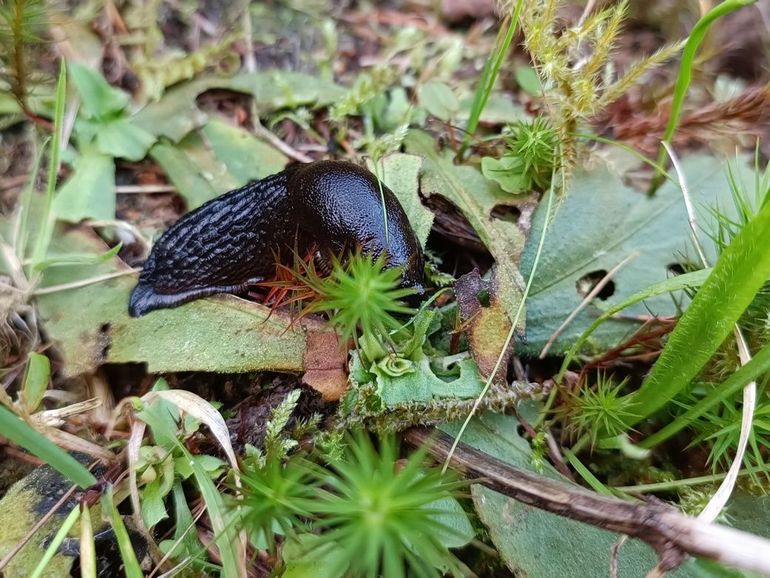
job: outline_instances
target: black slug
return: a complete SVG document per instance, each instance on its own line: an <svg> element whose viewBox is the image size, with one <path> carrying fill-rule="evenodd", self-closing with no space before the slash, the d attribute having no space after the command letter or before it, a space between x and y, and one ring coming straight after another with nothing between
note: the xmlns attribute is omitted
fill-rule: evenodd
<svg viewBox="0 0 770 578"><path fill-rule="evenodd" d="M251 183L212 200L184 216L165 232L153 247L130 298L129 314L136 318L155 309L174 307L195 299L218 293L244 293L249 285L274 275L276 255L290 255L297 249L302 256L313 247L323 255L341 255L359 248L366 254L377 256L385 250L387 266L402 268L402 285L422 291L423 260L419 243L396 196L368 171L352 163L339 161L319 161L304 165L294 165L279 173Z"/></svg>

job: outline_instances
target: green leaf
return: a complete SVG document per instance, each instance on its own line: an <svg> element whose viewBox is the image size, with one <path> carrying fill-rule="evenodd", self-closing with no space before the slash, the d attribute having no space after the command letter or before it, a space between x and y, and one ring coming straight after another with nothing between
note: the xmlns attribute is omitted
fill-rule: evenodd
<svg viewBox="0 0 770 578"><path fill-rule="evenodd" d="M415 402L425 403L444 399L472 399L479 395L484 385L474 361L468 357L458 362L459 375L455 380L447 381L436 376L431 368L429 358L423 356L419 361L410 362L411 368L400 375L392 375L376 363L368 368L368 373L374 375L378 394L387 408L393 408L401 404ZM360 358L354 351L351 372L356 372L360 366Z"/></svg>
<svg viewBox="0 0 770 578"><path fill-rule="evenodd" d="M205 90L205 86L194 81L180 85L165 92L160 101L150 103L135 114L132 119L135 125L157 137L165 137L176 144L194 130L205 125L208 119L207 115L197 107L196 97Z"/></svg>
<svg viewBox="0 0 770 578"><path fill-rule="evenodd" d="M442 120L448 121L455 117L460 109L460 105L451 88L447 85L443 83L435 81L429 81L420 87L418 92L420 105L426 109L428 113Z"/></svg>
<svg viewBox="0 0 770 578"><path fill-rule="evenodd" d="M510 156L504 156L499 159L491 157L483 157L481 160L481 167L482 173L486 178L495 182L505 191L511 193L518 193L522 191L524 180L520 171L520 161L514 157Z"/></svg>
<svg viewBox="0 0 770 578"><path fill-rule="evenodd" d="M285 568L282 574L282 578L305 578L309 576L316 578L336 578L340 575L340 571L345 572L348 567L348 556L344 549L333 542L318 544L322 540L320 536L309 534L301 534L297 537L287 541L281 551L281 555L285 564Z"/></svg>
<svg viewBox="0 0 770 578"><path fill-rule="evenodd" d="M395 194L407 215L420 243L424 247L431 229L434 217L434 213L422 205L419 194L419 175L422 165L422 159L418 156L399 153L394 153L379 160L377 168L369 159L366 166Z"/></svg>
<svg viewBox="0 0 770 578"><path fill-rule="evenodd" d="M687 289L700 287L710 274L711 269L703 269L680 275L665 280L650 286L636 293L627 299L603 312L584 332L573 344L566 353L559 375L556 381L560 381L572 361L580 351L582 346L588 339L603 323L614 315L635 304L659 295Z"/></svg>
<svg viewBox="0 0 770 578"><path fill-rule="evenodd" d="M196 100L199 95L208 90L217 88L236 91L252 95L260 114L268 114L278 110L303 106L321 107L338 101L346 92L341 86L319 77L297 72L283 71L262 71L264 72L238 74L232 77L207 76L185 83L181 83L167 91L159 102L150 104L136 114L133 118L137 125L154 135L167 137L174 142L178 142L191 131L205 124L206 116L197 108Z"/></svg>
<svg viewBox="0 0 770 578"><path fill-rule="evenodd" d="M598 298L582 310L562 332L551 348L551 354L558 355L566 351L595 320L604 311L626 300L635 293L670 277L669 266L681 263L685 254L691 253L690 234L684 203L679 188L670 182L662 187L654 198L649 198L624 184L620 177L601 165L589 170L576 171L549 228L539 267L527 305L528 315L526 338L520 345L524 353L538 354L550 337L580 304L586 292L577 290L592 273L594 281L626 259L632 257L612 278L612 294L605 299ZM696 208L717 203L724 207L733 205L723 163L713 157L700 155L684 159L682 164ZM638 321L609 319L592 334L590 343L597 349L605 349L616 345L640 326ZM644 315L670 316L677 313L676 305L667 294L648 299L623 311L627 316ZM521 273L528 276L537 247L537 239L546 218L543 202L533 217L532 230L521 260ZM747 182L754 182L745 162L738 162L736 172ZM707 211L703 211L701 226L708 231Z"/></svg>
<svg viewBox="0 0 770 578"><path fill-rule="evenodd" d="M156 142L156 137L138 126L130 118L120 118L101 123L96 128L96 146L100 153L114 157L135 161L141 160L146 156L149 149Z"/></svg>
<svg viewBox="0 0 770 578"><path fill-rule="evenodd" d="M530 117L522 105L514 102L510 94L506 93L492 93L489 98L478 120L483 123L489 125L498 125L513 124L517 122L526 121L530 119ZM473 99L468 98L461 100L460 104L461 108L456 120L464 120L470 117L472 113Z"/></svg>
<svg viewBox="0 0 770 578"><path fill-rule="evenodd" d="M0 431L4 437L22 447L39 458L66 477L84 489L95 484L97 480L82 464L66 452L54 444L4 406L0 406Z"/></svg>
<svg viewBox="0 0 770 578"><path fill-rule="evenodd" d="M150 403L144 404L136 414L139 419L148 425L152 433L155 444L166 451L170 452L176 447L178 432L179 412L177 407L173 404L161 398L157 398ZM157 389L168 389L167 383L162 378L157 381L153 387L153 392Z"/></svg>
<svg viewBox="0 0 770 578"><path fill-rule="evenodd" d="M180 444L179 448L188 460L193 469L195 481L205 503L214 533L214 540L219 549L223 572L223 576L235 578L243 576L240 570L238 551L239 551L237 534L232 523L230 512L225 506L223 497L201 464L185 449ZM238 513L234 510L233 515Z"/></svg>
<svg viewBox="0 0 770 578"><path fill-rule="evenodd" d="M34 352L30 352L28 358L21 394L21 400L26 411L31 413L35 411L41 402L50 381L51 374L50 361L47 356Z"/></svg>
<svg viewBox="0 0 770 578"><path fill-rule="evenodd" d="M81 108L88 117L103 120L116 116L126 108L130 101L130 95L110 85L101 74L87 67L77 63L70 63L69 68L70 75L82 101Z"/></svg>
<svg viewBox="0 0 770 578"><path fill-rule="evenodd" d="M225 182L225 186L235 185L225 173L225 167L217 162L209 152L204 149L198 138L188 138L177 146L161 143L155 145L150 152L151 157L159 164L182 197L186 200L188 210L192 210L226 191L216 184ZM193 159L193 147L199 152L196 159L198 163Z"/></svg>
<svg viewBox="0 0 770 578"><path fill-rule="evenodd" d="M141 569L128 533L122 518L115 506L113 491L112 485L108 485L106 490L101 499L101 503L103 511L109 520L115 535L119 550L122 563L126 578L143 578L144 574Z"/></svg>
<svg viewBox="0 0 770 578"><path fill-rule="evenodd" d="M270 145L258 139L244 129L235 127L228 123L217 119L212 119L202 130L204 136L217 159L225 165L237 184L241 186L253 180L258 180L281 171L287 164L288 158L283 154Z"/></svg>
<svg viewBox="0 0 770 578"><path fill-rule="evenodd" d="M57 193L53 203L53 211L59 219L75 223L79 222L85 219L106 220L111 220L115 218L116 201L115 196L115 169L114 162L112 157L93 152L85 152L74 161L73 174Z"/></svg>
<svg viewBox="0 0 770 578"><path fill-rule="evenodd" d="M446 497L431 503L425 507L434 511L433 517L439 521L442 527L438 531L440 542L448 548L460 548L471 542L477 536L466 514L458 500L452 497Z"/></svg>
<svg viewBox="0 0 770 578"><path fill-rule="evenodd" d="M530 95L536 97L541 95L541 84L537 72L531 66L519 65L514 69L514 78L521 89Z"/></svg>
<svg viewBox="0 0 770 578"><path fill-rule="evenodd" d="M152 528L160 521L168 517L164 502L165 497L161 492L161 479L156 479L143 487L141 491L141 513L144 523L148 528Z"/></svg>

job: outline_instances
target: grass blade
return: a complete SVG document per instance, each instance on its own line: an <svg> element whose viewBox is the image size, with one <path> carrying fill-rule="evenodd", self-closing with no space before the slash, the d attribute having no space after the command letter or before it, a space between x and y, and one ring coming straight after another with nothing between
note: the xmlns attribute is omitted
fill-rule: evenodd
<svg viewBox="0 0 770 578"><path fill-rule="evenodd" d="M126 578L144 578L144 574L136 557L129 535L122 518L115 506L112 486L110 484L102 496L101 501L102 508L109 520L115 535L123 564Z"/></svg>
<svg viewBox="0 0 770 578"><path fill-rule="evenodd" d="M77 506L72 508L70 513L65 520L46 549L40 561L30 576L30 578L40 578L43 574L65 538L80 516L80 510Z"/></svg>
<svg viewBox="0 0 770 578"><path fill-rule="evenodd" d="M52 210L60 162L66 94L67 75L65 62L62 58L60 62L60 68L56 90L54 121L54 133L48 170L46 191L40 232L36 240L32 256L32 262L31 271L35 271L37 263L42 262L46 255L52 238L55 221L55 217Z"/></svg>
<svg viewBox="0 0 770 578"><path fill-rule="evenodd" d="M22 447L48 464L68 479L77 484L82 488L87 488L98 482L92 473L73 457L50 441L31 426L25 422L4 406L0 406L0 431L4 437Z"/></svg>
<svg viewBox="0 0 770 578"><path fill-rule="evenodd" d="M738 9L756 2L756 0L725 0L718 4L701 17L695 25L686 41L675 87L669 120L662 138L662 142L670 142L677 128L683 105L692 77L692 72L697 51L713 23L720 18ZM664 177L662 173L658 172L652 182L649 192L654 192L662 182ZM661 167L665 166L666 158L666 149L661 145L656 163Z"/></svg>
<svg viewBox="0 0 770 578"><path fill-rule="evenodd" d="M770 276L770 204L766 204L747 224L722 253L708 278L703 284L671 334L664 349L650 374L637 392L633 393L635 417L626 424L631 426L654 413L687 387L732 331L736 323L758 291Z"/></svg>
<svg viewBox="0 0 770 578"><path fill-rule="evenodd" d="M523 4L523 0L517 0L513 13L508 22L508 26L505 36L498 43L495 51L486 62L472 102L470 114L464 138L457 157L462 157L470 144L470 140L477 129L480 118L499 75L500 69L508 52L511 43L518 27L519 18Z"/></svg>
<svg viewBox="0 0 770 578"><path fill-rule="evenodd" d="M215 542L219 549L223 572L223 576L235 578L245 578L245 567L240 561L238 536L232 523L228 523L228 512L225 506L222 496L208 474L200 464L186 449L182 448L186 458L189 462L199 490L204 500L215 536Z"/></svg>
<svg viewBox="0 0 770 578"><path fill-rule="evenodd" d="M81 517L80 550L80 572L81 578L97 578L96 561L95 545L92 522L91 521L90 511L87 505L83 505Z"/></svg>
<svg viewBox="0 0 770 578"><path fill-rule="evenodd" d="M699 417L712 408L735 394L751 381L770 371L770 344L767 344L758 352L754 356L748 363L744 365L723 382L719 388L715 388L695 405L679 416L656 433L641 441L638 445L644 448L652 448L665 441L686 427Z"/></svg>

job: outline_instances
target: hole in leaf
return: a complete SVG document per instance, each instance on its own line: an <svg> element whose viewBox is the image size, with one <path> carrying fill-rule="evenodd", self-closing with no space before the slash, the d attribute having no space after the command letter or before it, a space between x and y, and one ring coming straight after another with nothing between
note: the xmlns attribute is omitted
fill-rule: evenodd
<svg viewBox="0 0 770 578"><path fill-rule="evenodd" d="M484 289L479 291L476 296L478 300L480 305L485 308L490 307L491 303L489 290Z"/></svg>
<svg viewBox="0 0 770 578"><path fill-rule="evenodd" d="M580 278L576 284L576 290L581 297L587 296L607 274L607 270L597 270L588 273ZM598 299L605 300L612 296L615 291L615 284L613 280L611 280L596 294Z"/></svg>
<svg viewBox="0 0 770 578"><path fill-rule="evenodd" d="M516 224L521 216L521 210L517 207L500 204L494 206L491 212L493 218Z"/></svg>
<svg viewBox="0 0 770 578"><path fill-rule="evenodd" d="M671 263L666 266L666 271L672 276L676 276L684 274L686 272L684 266L679 263Z"/></svg>

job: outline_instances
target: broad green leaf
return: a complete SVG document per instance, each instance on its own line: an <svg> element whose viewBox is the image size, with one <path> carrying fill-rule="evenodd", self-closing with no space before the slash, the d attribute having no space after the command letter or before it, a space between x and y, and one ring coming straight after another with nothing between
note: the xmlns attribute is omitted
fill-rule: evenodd
<svg viewBox="0 0 770 578"><path fill-rule="evenodd" d="M727 513L731 521L731 525L739 529L770 539L770 496L766 495L758 495L740 494L733 497L730 501L727 507Z"/></svg>
<svg viewBox="0 0 770 578"><path fill-rule="evenodd" d="M542 91L539 77L535 69L530 66L524 65L518 65L514 71L514 76L519 87L531 96L540 96Z"/></svg>
<svg viewBox="0 0 770 578"><path fill-rule="evenodd" d="M272 146L260 140L245 130L218 119L212 119L202 130L205 139L217 159L225 165L237 184L241 186L253 180L258 180L281 171L288 162L288 158Z"/></svg>
<svg viewBox="0 0 770 578"><path fill-rule="evenodd" d="M159 164L182 197L186 200L188 210L192 210L225 191L214 188L217 182L227 181L224 166L216 162L212 155L205 150L197 138L191 138L178 145L160 143L155 145L150 152L151 157ZM199 166L187 153L193 147L199 147L201 152L198 156L199 162L204 154L208 156Z"/></svg>
<svg viewBox="0 0 770 578"><path fill-rule="evenodd" d="M711 272L711 268L694 271L670 278L650 286L639 291L627 299L603 312L584 332L572 345L566 353L560 372L560 376L568 369L570 364L580 351L582 346L589 338L593 332L614 315L635 304L659 295L700 287Z"/></svg>
<svg viewBox="0 0 770 578"><path fill-rule="evenodd" d="M162 481L158 478L141 488L141 511L142 519L147 528L152 528L162 520L168 517L164 502L165 495L162 494L161 489Z"/></svg>
<svg viewBox="0 0 770 578"><path fill-rule="evenodd" d="M443 83L435 81L429 81L420 87L418 92L420 105L426 109L428 113L442 120L448 121L454 118L460 109L460 105L451 88L447 85Z"/></svg>
<svg viewBox="0 0 770 578"><path fill-rule="evenodd" d="M315 545L321 538L312 534L302 534L297 537L288 540L281 550L281 555L285 564L285 568L282 574L282 578L305 578L309 576L316 578L336 578L344 574L349 565L347 553L335 543L328 542L320 546Z"/></svg>
<svg viewBox="0 0 770 578"><path fill-rule="evenodd" d="M197 107L196 98L200 93L206 90L205 85L196 80L179 86L166 91L160 101L150 103L135 114L132 119L135 125L158 137L165 137L176 144L195 129L205 125L208 119L207 115Z"/></svg>
<svg viewBox="0 0 770 578"><path fill-rule="evenodd" d="M298 72L279 70L270 70L261 72L240 74L231 78L220 87L247 93L253 95L260 114L272 112L282 109L304 106L322 107L336 102L344 96L345 89L334 83L321 77Z"/></svg>
<svg viewBox="0 0 770 578"><path fill-rule="evenodd" d="M159 102L150 104L136 114L133 119L136 123L147 131L157 136L165 136L175 142L180 140L190 131L205 124L205 115L197 108L196 98L205 91L212 89L225 89L252 95L261 115L281 110L305 106L322 107L335 102L345 94L345 89L323 78L302 73L278 70L238 74L232 77L206 76L177 86L167 91Z"/></svg>
<svg viewBox="0 0 770 578"><path fill-rule="evenodd" d="M422 165L422 160L419 156L395 153L382 158L379 162L377 167L369 160L366 167L380 178L385 185L393 191L404 209L420 243L424 247L431 229L434 217L433 212L422 205L419 195L419 175Z"/></svg>
<svg viewBox="0 0 770 578"><path fill-rule="evenodd" d="M111 220L115 218L116 201L115 196L115 169L114 162L112 157L93 152L84 152L74 162L74 171L71 177L65 182L56 195L53 202L53 211L60 220L76 223L85 219L106 220Z"/></svg>
<svg viewBox="0 0 770 578"><path fill-rule="evenodd" d="M135 161L142 160L156 140L156 137L138 126L130 118L119 118L99 124L96 128L96 146L100 153L114 157Z"/></svg>
<svg viewBox="0 0 770 578"><path fill-rule="evenodd" d="M440 522L442 528L438 531L440 542L449 548L460 548L471 542L477 536L467 515L458 501L452 497L448 497L429 504L425 507L435 511L432 517ZM443 528L448 528L452 531L447 531Z"/></svg>
<svg viewBox="0 0 770 578"><path fill-rule="evenodd" d="M666 183L652 199L625 185L620 177L600 165L587 170L576 170L551 224L527 306L528 318L526 337L521 346L526 353L537 354L556 330L582 301L586 292L581 286L593 274L593 282L631 256L630 261L613 275L610 297L596 299L578 314L562 332L551 348L551 354L558 355L567 350L601 313L627 299L634 294L671 276L669 268L682 262L685 255L693 256L688 223L681 191L673 183ZM694 156L682 162L701 227L707 232L712 221L704 207L719 202L722 207L733 206L723 163L710 156ZM609 319L594 332L589 343L599 350L614 346L639 327L639 321ZM626 316L673 315L677 313L676 305L669 295L660 295L624 310ZM546 215L543 202L534 214L532 229L521 262L522 275L529 275L538 239ZM752 183L754 177L745 163L737 163L736 178Z"/></svg>
<svg viewBox="0 0 770 578"><path fill-rule="evenodd" d="M416 402L426 403L438 400L457 399L472 399L479 395L484 385L474 361L468 357L458 362L459 376L450 381L437 377L431 368L429 358L423 356L417 361L402 360L406 367L400 375L392 375L392 372L387 372L377 365L370 366L366 372L374 376L378 394L386 407L393 408L400 404ZM360 357L354 352L351 373L356 373L360 367Z"/></svg>
<svg viewBox="0 0 770 578"><path fill-rule="evenodd" d="M485 124L496 125L512 124L521 121L529 120L530 117L522 105L514 102L510 94L506 93L493 93L490 96L479 118L480 122ZM472 112L473 98L466 98L461 101L461 109L456 118L464 120L469 117Z"/></svg>
<svg viewBox="0 0 770 578"><path fill-rule="evenodd" d="M51 373L50 361L47 356L34 352L30 352L28 358L21 394L22 402L26 411L31 413L35 411L41 402L50 381Z"/></svg>
<svg viewBox="0 0 770 578"><path fill-rule="evenodd" d="M352 397L358 393L355 388L364 385L375 385L380 404L386 408L396 409L400 405L414 403L429 403L437 400L466 399L475 398L482 391L484 385L476 365L472 359L466 358L456 363L455 369L442 377L438 377L431 366L431 359L427 357L423 350L427 336L440 327L439 323L434 323L440 315L440 311L433 309L423 309L415 318L412 324L412 334L407 341L398 343L397 348L398 355L388 352L382 352L376 358L366 345L359 351L353 352L350 367L350 375L353 386L348 402L354 401ZM366 361L367 354L376 361Z"/></svg>
<svg viewBox="0 0 770 578"><path fill-rule="evenodd" d="M65 451L60 448L4 406L0 406L0 431L5 438L15 443L39 458L70 480L84 488L88 487L96 483L96 478L79 462Z"/></svg>
<svg viewBox="0 0 770 578"><path fill-rule="evenodd" d="M69 68L70 76L81 98L81 108L88 117L103 120L116 116L126 108L130 101L130 96L123 91L111 86L101 74L96 71L77 63L70 63Z"/></svg>

